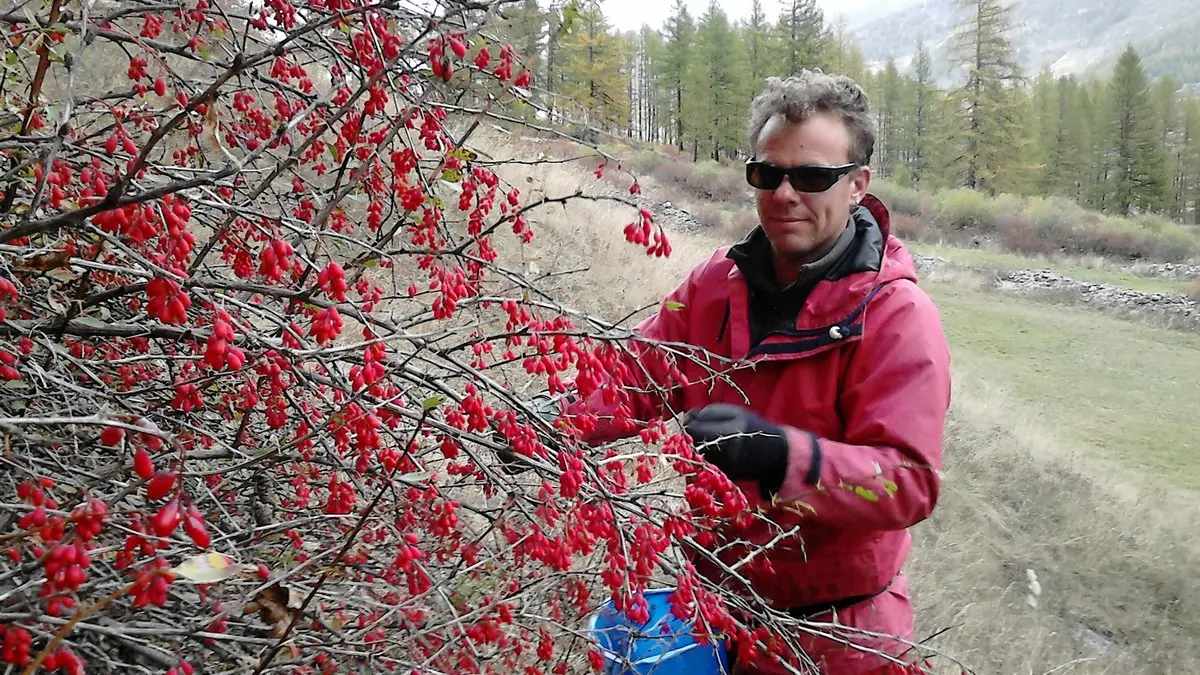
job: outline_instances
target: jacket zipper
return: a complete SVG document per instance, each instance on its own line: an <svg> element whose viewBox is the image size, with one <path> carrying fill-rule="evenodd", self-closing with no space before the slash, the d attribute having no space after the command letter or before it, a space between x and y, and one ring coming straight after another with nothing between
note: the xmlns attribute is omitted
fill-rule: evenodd
<svg viewBox="0 0 1200 675"><path fill-rule="evenodd" d="M748 359L764 353L787 353L796 348L796 354L807 352L862 333L862 327L849 325L861 315L870 301L888 282L883 282L873 288L861 302L845 317L839 321L820 328L800 330L773 331L767 335L782 335L795 338L817 338L799 343L785 343L773 345L761 344L751 349L744 357ZM832 333L836 328L840 333L836 338Z"/></svg>

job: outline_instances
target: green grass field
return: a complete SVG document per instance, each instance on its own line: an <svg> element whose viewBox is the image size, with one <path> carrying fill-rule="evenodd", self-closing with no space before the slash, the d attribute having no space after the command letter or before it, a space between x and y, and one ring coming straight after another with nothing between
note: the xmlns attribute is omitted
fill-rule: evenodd
<svg viewBox="0 0 1200 675"><path fill-rule="evenodd" d="M1007 252L976 249L967 249L918 243L906 244L917 254L941 257L954 262L980 268L1008 270L1017 269L1048 269L1063 275L1087 282L1118 285L1146 293L1184 293L1185 281L1175 279L1143 277L1113 269L1095 268L1052 259L1027 257Z"/></svg>
<svg viewBox="0 0 1200 675"><path fill-rule="evenodd" d="M1041 414L1068 441L1095 448L1123 465L1167 477L1186 487L1200 488L1200 364L1200 334L1168 330L1115 318L1082 308L1037 303L1030 300L964 289L957 285L929 283L929 292L940 307L955 361L988 378Z"/></svg>

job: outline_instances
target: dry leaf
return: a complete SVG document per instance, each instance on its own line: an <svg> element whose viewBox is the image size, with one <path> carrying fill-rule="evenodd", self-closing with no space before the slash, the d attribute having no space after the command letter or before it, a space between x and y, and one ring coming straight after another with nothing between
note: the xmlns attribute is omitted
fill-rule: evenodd
<svg viewBox="0 0 1200 675"><path fill-rule="evenodd" d="M82 277L81 275L76 273L69 267L62 267L46 271L46 276L64 283L74 281Z"/></svg>
<svg viewBox="0 0 1200 675"><path fill-rule="evenodd" d="M282 637L287 630L290 623L300 618L299 608L303 605L305 594L291 588L286 589L277 582L261 590L253 601L245 606L244 610L246 614L257 612L261 620L271 626L269 636L276 638Z"/></svg>
<svg viewBox="0 0 1200 675"><path fill-rule="evenodd" d="M217 114L217 107L215 102L209 104L203 117L202 126L202 134L204 139L211 145L212 149L225 150L220 140L220 127Z"/></svg>
<svg viewBox="0 0 1200 675"><path fill-rule="evenodd" d="M56 250L43 254L37 255L22 261L22 267L31 270L46 271L69 266L69 262L70 256L66 250Z"/></svg>

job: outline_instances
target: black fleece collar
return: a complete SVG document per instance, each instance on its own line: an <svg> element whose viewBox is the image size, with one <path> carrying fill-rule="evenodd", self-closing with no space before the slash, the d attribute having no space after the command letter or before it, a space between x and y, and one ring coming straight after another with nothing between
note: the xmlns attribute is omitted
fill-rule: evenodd
<svg viewBox="0 0 1200 675"><path fill-rule="evenodd" d="M741 241L730 248L725 256L735 263L746 279L749 286L756 291L774 295L788 295L795 292L805 296L812 284L821 279L834 280L862 271L878 271L881 267L885 241L882 232L875 218L866 207L859 205L851 209L850 222L840 238L822 258L806 266L797 281L781 289L775 279L771 245L761 226L756 227Z"/></svg>

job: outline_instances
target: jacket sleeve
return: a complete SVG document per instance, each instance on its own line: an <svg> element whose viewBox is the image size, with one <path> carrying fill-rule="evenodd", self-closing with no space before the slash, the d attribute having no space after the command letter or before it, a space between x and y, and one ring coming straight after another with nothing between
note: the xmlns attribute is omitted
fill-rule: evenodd
<svg viewBox="0 0 1200 675"><path fill-rule="evenodd" d="M775 504L804 515L806 521L822 527L880 530L902 530L930 516L940 491L944 425L951 396L950 356L938 310L924 292L911 282L901 281L880 292L868 315L869 329L858 344L845 373L838 400L844 423L843 439L835 440L819 437L803 429L785 427L789 442L789 464Z"/></svg>
<svg viewBox="0 0 1200 675"><path fill-rule="evenodd" d="M634 332L640 339L629 340L628 351L621 350L613 374L598 382L593 391L583 392L578 376L567 384L572 393L566 397L562 412L581 431L581 440L589 444L601 444L638 434L646 422L668 416L679 409L682 400L681 375L673 363L669 350L661 348L654 343L686 349L695 286L705 267L704 262L692 270L687 279L663 299L656 313L638 324Z"/></svg>

